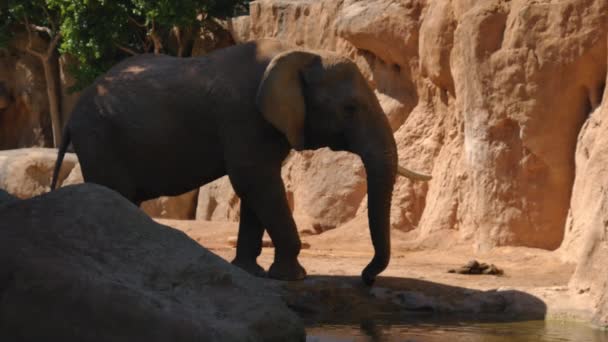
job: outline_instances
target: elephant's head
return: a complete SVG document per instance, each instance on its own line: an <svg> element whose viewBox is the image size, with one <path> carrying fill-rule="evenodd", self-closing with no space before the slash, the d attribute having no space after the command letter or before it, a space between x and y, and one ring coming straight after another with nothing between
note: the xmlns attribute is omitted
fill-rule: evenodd
<svg viewBox="0 0 608 342"><path fill-rule="evenodd" d="M363 271L362 276L365 283L372 284L377 275L387 267L390 257L390 205L393 188L397 172L405 172L404 176L426 180L430 178L397 166L397 149L390 125L373 91L355 64L349 59L325 52L321 53L297 50L292 50L280 54L273 58L266 70L258 90L257 103L259 110L272 125L284 134L293 148L299 150L328 147L334 150L350 151L360 156L367 172L369 226L375 253L374 258Z"/></svg>

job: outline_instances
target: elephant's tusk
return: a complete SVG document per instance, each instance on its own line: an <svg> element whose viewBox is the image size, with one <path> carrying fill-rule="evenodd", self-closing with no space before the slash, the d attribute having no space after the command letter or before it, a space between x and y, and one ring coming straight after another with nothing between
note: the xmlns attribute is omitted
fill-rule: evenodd
<svg viewBox="0 0 608 342"><path fill-rule="evenodd" d="M431 180L432 176L424 174L423 174L413 171L401 166L398 166L398 170L397 170L399 175L406 177L412 180L427 181Z"/></svg>

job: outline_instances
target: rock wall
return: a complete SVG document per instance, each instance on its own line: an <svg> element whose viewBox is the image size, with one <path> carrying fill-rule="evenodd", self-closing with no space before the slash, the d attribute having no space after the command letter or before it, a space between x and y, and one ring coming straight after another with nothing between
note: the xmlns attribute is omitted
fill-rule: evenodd
<svg viewBox="0 0 608 342"><path fill-rule="evenodd" d="M577 137L586 119L600 103L605 86L608 20L608 0L478 1L454 0L414 0L330 1L260 0L251 3L250 16L233 19L228 25L237 41L276 36L307 48L337 51L354 59L372 84L395 130L401 163L433 174L434 178L428 185L399 179L394 193L392 215L394 228L412 232L417 244L439 246L459 242L472 243L479 251L506 244L555 249L562 243L574 180ZM347 163L334 162L351 157L325 151L292 157L286 166L293 176L286 179L288 189L307 183L315 184L326 175L339 175L326 190L342 199L326 210L344 211L340 218L328 220L323 212L312 212L305 198L323 198L323 191L309 186L307 195L292 191L295 213L307 213L317 226L338 225L365 211L365 183L359 161L354 159Z"/></svg>
<svg viewBox="0 0 608 342"><path fill-rule="evenodd" d="M434 180L427 184L398 179L393 197L392 228L410 232L417 245L435 247L459 242L471 244L482 251L498 245L518 245L554 249L561 244L570 206L575 172L575 150L580 130L588 116L600 104L605 86L608 20L608 0L477 1L457 0L343 0L260 0L251 3L251 15L227 21L226 25L237 42L263 37L277 37L307 48L337 51L355 60L372 85L395 131L401 163L421 171L432 172ZM363 167L356 156L322 150L291 155L283 171L290 202L300 229L318 232L341 225L366 211L366 187ZM0 58L0 148L48 144L50 127L39 63L23 53L2 51ZM186 202L191 218L197 201L196 218L215 220L238 220L239 205L227 179L223 179L189 196ZM63 110L68 111L75 98L62 90ZM62 67L60 73L63 90L70 80Z"/></svg>
<svg viewBox="0 0 608 342"><path fill-rule="evenodd" d="M21 199L28 199L49 192L52 175L57 155L57 150L49 148L24 148L20 149L0 151L0 191L5 191L14 196ZM163 197L143 202L141 208L149 215L153 217L176 219L194 219L197 203L198 188L187 193L177 196ZM83 178L77 156L72 153L66 153L58 178L58 187L63 187L69 185L79 184L83 182Z"/></svg>
<svg viewBox="0 0 608 342"><path fill-rule="evenodd" d="M571 200L571 205L567 221L564 241L559 250L564 260L577 263L577 268L570 282L570 286L587 305L592 306L591 310L594 314L593 320L596 325L608 327L608 275L606 271L606 262L608 258L608 86L604 91L602 103L585 122L579 135L576 151L576 175Z"/></svg>
<svg viewBox="0 0 608 342"><path fill-rule="evenodd" d="M9 149L27 146L52 146L52 141L48 102L46 95L46 86L42 66L36 57L13 50L0 50L0 149ZM40 48L44 43L39 40L35 40L34 48Z"/></svg>

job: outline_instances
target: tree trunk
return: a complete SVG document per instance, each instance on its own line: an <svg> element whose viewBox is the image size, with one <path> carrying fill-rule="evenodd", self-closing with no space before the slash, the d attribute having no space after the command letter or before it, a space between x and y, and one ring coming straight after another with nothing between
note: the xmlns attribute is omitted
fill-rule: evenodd
<svg viewBox="0 0 608 342"><path fill-rule="evenodd" d="M177 26L174 26L173 29L173 33L176 39L177 47L177 57L183 57L184 46L182 39L181 29Z"/></svg>
<svg viewBox="0 0 608 342"><path fill-rule="evenodd" d="M57 88L57 79L52 67L51 62L53 60L52 56L48 56L45 58L41 58L41 63L42 61L45 77L46 87L49 106L53 138L53 147L58 147L60 143L62 127L61 119L59 98Z"/></svg>
<svg viewBox="0 0 608 342"><path fill-rule="evenodd" d="M44 72L52 127L53 143L53 147L58 147L61 142L61 131L62 127L61 123L59 95L57 89L58 79L53 71L59 70L58 63L58 59L54 58L57 46L61 37L59 32L53 34L51 29L30 24L25 16L25 25L28 35L28 43L25 50L32 55L37 57L42 63ZM32 44L32 29L38 31L47 33L51 39L47 48L44 54L33 49ZM57 61L57 68L53 70L52 61Z"/></svg>

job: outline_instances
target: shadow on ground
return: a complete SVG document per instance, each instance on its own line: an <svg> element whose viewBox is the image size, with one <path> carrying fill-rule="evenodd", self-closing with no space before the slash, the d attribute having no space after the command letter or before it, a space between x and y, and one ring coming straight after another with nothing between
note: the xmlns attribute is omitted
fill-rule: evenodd
<svg viewBox="0 0 608 342"><path fill-rule="evenodd" d="M442 324L469 322L512 322L544 319L547 309L546 304L540 299L525 292L508 289L499 289L484 291L447 285L418 279L391 277L379 277L373 287L366 287L358 276L317 275L308 277L305 281L283 283L284 299L290 308L299 314L307 324L329 325L360 325L362 330L373 330L376 324L404 324L420 322L430 323L436 321Z"/></svg>

